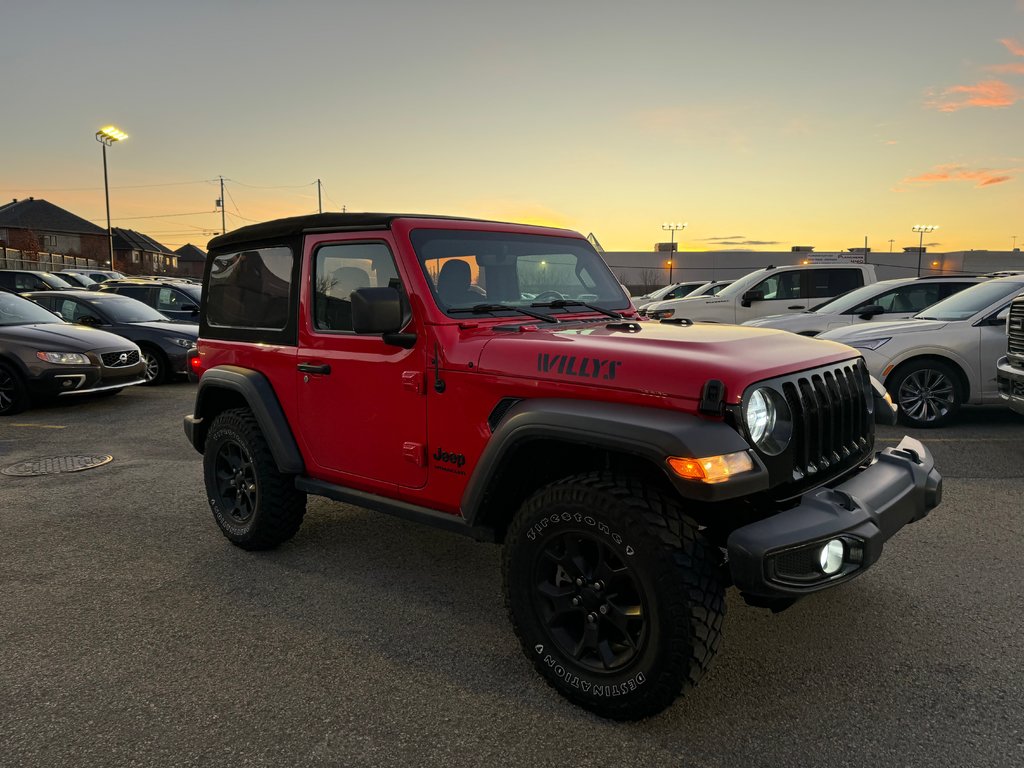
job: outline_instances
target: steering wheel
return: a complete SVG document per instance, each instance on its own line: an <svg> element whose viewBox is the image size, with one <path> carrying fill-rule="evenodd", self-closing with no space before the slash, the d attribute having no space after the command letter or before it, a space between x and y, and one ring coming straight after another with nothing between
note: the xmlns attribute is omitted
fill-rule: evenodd
<svg viewBox="0 0 1024 768"><path fill-rule="evenodd" d="M551 290L547 290L549 291L544 291L536 295L533 299L538 301L548 299L560 300L565 298L561 293Z"/></svg>

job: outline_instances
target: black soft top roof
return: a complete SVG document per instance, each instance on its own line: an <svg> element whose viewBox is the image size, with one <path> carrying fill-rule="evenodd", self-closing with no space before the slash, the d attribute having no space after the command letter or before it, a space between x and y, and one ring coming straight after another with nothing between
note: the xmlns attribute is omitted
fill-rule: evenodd
<svg viewBox="0 0 1024 768"><path fill-rule="evenodd" d="M229 249L253 242L284 239L298 236L309 231L347 228L358 229L389 229L393 220L403 218L413 218L437 220L470 221L497 223L486 220L461 217L418 214L383 213L323 213L278 219L246 226L212 239L208 244L208 250L222 250Z"/></svg>

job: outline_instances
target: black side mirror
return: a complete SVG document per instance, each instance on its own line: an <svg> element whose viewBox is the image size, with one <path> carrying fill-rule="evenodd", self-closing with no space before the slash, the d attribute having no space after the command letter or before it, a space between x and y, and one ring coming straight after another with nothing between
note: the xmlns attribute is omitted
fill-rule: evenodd
<svg viewBox="0 0 1024 768"><path fill-rule="evenodd" d="M362 288L350 293L353 331L358 334L382 335L385 343L405 348L412 348L417 336L413 333L400 333L401 328L405 325L400 291L393 287L379 287L377 288Z"/></svg>
<svg viewBox="0 0 1024 768"><path fill-rule="evenodd" d="M871 320L874 316L885 313L885 309L881 306L876 304L858 307L854 312L854 313L864 320Z"/></svg>
<svg viewBox="0 0 1024 768"><path fill-rule="evenodd" d="M181 306L181 310L184 311L190 312L193 314L199 314L199 308L196 304L186 303Z"/></svg>
<svg viewBox="0 0 1024 768"><path fill-rule="evenodd" d="M764 292L757 290L749 290L742 295L741 304L744 307L751 307L752 302L764 300Z"/></svg>
<svg viewBox="0 0 1024 768"><path fill-rule="evenodd" d="M86 315L79 318L76 322L83 325L95 327L102 325L102 321L97 317L89 315Z"/></svg>

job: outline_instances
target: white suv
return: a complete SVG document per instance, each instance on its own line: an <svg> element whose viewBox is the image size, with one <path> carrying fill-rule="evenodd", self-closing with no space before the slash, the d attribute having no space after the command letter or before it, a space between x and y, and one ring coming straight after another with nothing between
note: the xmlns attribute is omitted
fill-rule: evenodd
<svg viewBox="0 0 1024 768"><path fill-rule="evenodd" d="M826 331L877 320L886 321L909 318L935 303L984 280L979 277L956 277L941 276L935 277L891 279L864 286L796 314L772 315L745 322L744 325L786 330L806 336L815 336Z"/></svg>
<svg viewBox="0 0 1024 768"><path fill-rule="evenodd" d="M874 266L859 264L771 266L751 273L737 280L714 296L685 297L647 307L647 316L653 319L682 318L697 321L735 324L772 314L801 312L824 299L832 298L864 285L876 282Z"/></svg>
<svg viewBox="0 0 1024 768"><path fill-rule="evenodd" d="M1001 403L996 378L996 360L1006 353L1006 320L1011 300L1024 290L1024 275L985 280L934 305L910 319L888 323L872 323L830 331L817 337L846 344L860 350L872 375L884 384L899 407L901 421L917 428L941 426L950 422L962 404Z"/></svg>

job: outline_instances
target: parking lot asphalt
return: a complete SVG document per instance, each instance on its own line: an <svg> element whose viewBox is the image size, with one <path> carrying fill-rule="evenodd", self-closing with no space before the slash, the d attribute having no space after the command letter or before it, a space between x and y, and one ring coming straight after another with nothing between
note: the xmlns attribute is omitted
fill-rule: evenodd
<svg viewBox="0 0 1024 768"><path fill-rule="evenodd" d="M1024 617L1020 567L1024 538L1024 419L1002 409L968 409L950 429L914 433L932 448L945 480L943 505L891 541L877 566L852 584L809 598L779 615L747 607L731 593L721 651L701 686L657 718L629 725L604 721L567 703L546 686L522 656L503 610L498 548L345 505L312 498L304 527L294 540L273 553L247 553L233 547L218 532L204 497L200 457L184 440L180 418L191 409L194 387L183 383L152 389L136 387L115 397L39 409L0 421L0 467L41 456L111 454L114 462L86 472L31 478L0 476L0 766L310 766L327 765L382 766L1024 766ZM880 445L895 445L902 428L879 428Z"/></svg>

